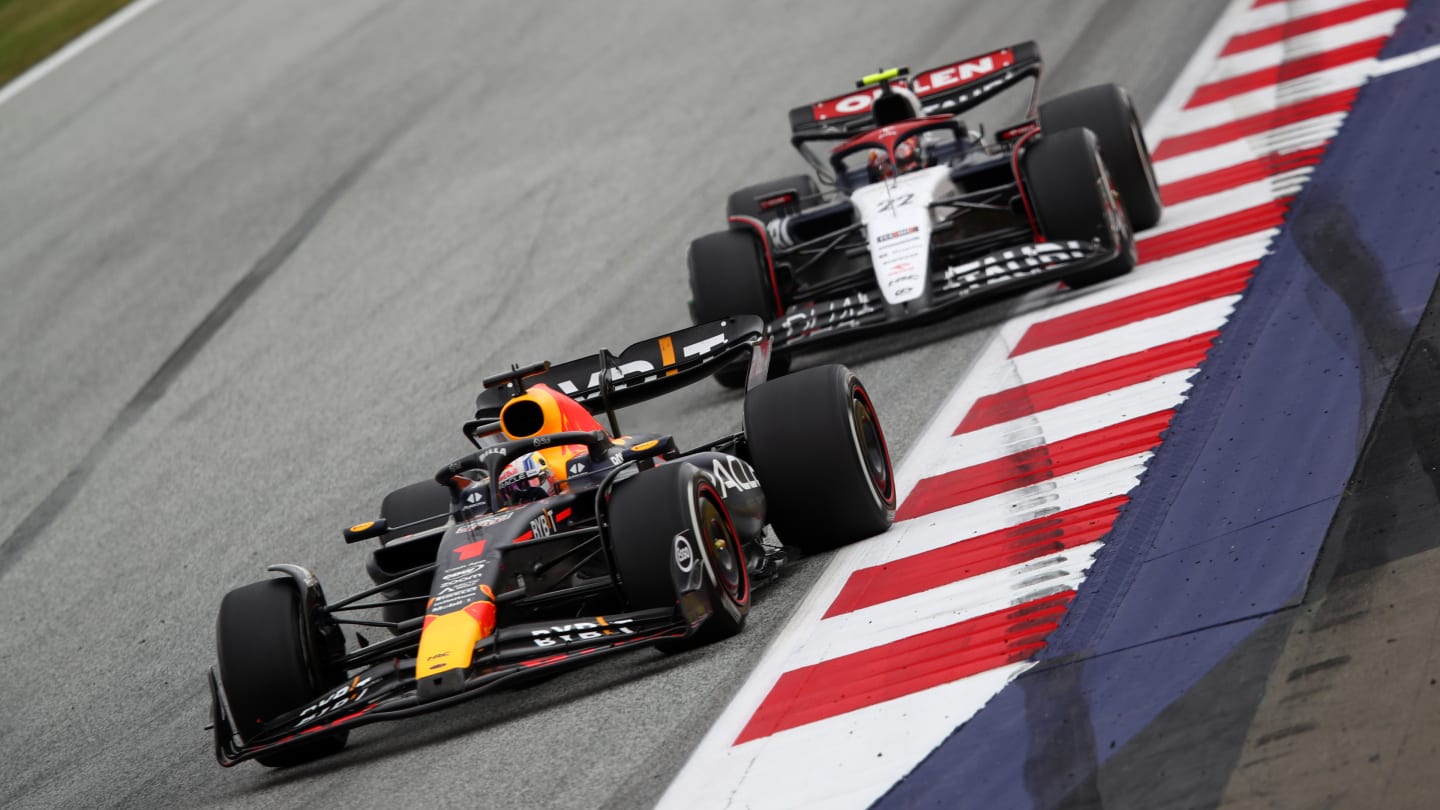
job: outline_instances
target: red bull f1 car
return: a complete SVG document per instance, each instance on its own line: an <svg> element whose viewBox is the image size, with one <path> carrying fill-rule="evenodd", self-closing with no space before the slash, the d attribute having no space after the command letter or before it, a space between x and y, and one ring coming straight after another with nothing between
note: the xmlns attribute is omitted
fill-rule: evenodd
<svg viewBox="0 0 1440 810"><path fill-rule="evenodd" d="M1136 263L1134 232L1157 224L1162 206L1140 122L1127 93L1116 85L1099 85L1039 104L1042 61L1036 44L1027 42L915 74L899 67L863 78L856 91L790 110L791 142L815 171L741 189L729 196L727 230L695 239L688 253L692 316L697 323L739 313L758 315L770 325L779 364L798 346L945 314L956 306L1058 279L1079 288L1127 273ZM960 116L1025 81L1032 82L1024 118L986 137L983 126L972 128ZM736 364L717 375L723 384L739 386L745 369Z"/></svg>
<svg viewBox="0 0 1440 810"><path fill-rule="evenodd" d="M267 766L295 765L341 749L354 726L436 710L493 690L636 647L653 646L670 653L739 633L750 609L752 584L774 573L785 552L765 531L803 550L827 549L881 532L894 520L894 474L879 419L860 380L842 366L820 366L768 382L769 339L759 318L742 316L691 328L565 364L516 368L487 380L465 433L476 449L425 480L397 490L382 500L379 517L345 530L346 542L372 542L366 565L375 587L331 601L314 575L298 565L271 565L276 576L230 591L221 602L217 626L218 662L209 677L216 757L226 767L252 758ZM737 358L749 358L742 431L683 452L667 435L621 434L614 411L707 376ZM356 627L383 639L346 638ZM608 414L608 430L595 416Z"/></svg>

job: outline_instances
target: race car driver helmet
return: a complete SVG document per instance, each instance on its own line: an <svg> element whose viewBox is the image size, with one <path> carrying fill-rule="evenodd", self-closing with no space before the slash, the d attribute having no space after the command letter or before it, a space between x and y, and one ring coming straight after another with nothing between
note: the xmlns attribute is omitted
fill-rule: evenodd
<svg viewBox="0 0 1440 810"><path fill-rule="evenodd" d="M511 462L501 473L498 483L499 495L503 505L512 505L540 500L557 493L552 474L542 452L533 452Z"/></svg>
<svg viewBox="0 0 1440 810"><path fill-rule="evenodd" d="M869 182L874 183L895 177L895 168L887 153L879 149L872 149L868 155L866 169Z"/></svg>
<svg viewBox="0 0 1440 810"><path fill-rule="evenodd" d="M898 143L894 150L896 174L903 174L924 168L923 148L917 138L911 138Z"/></svg>

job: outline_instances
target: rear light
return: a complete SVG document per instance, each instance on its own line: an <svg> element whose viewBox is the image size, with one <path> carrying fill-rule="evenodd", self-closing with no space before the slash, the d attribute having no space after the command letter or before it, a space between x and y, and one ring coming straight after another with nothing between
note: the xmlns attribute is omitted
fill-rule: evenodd
<svg viewBox="0 0 1440 810"><path fill-rule="evenodd" d="M794 204L798 202L798 195L793 192L787 192L782 194L764 198L759 200L759 207L762 212L771 210L780 207Z"/></svg>

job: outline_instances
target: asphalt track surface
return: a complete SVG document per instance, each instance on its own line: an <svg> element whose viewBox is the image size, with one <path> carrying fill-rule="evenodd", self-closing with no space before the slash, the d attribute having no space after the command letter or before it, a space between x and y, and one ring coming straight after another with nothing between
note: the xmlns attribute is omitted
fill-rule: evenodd
<svg viewBox="0 0 1440 810"><path fill-rule="evenodd" d="M362 553L339 542L338 527L369 516L387 490L419 478L466 449L458 431L482 376L516 361L562 360L685 325L684 250L689 239L720 226L724 195L737 186L802 169L784 141L787 108L846 89L853 75L896 62L918 68L1032 37L1048 59L1047 96L1113 79L1129 87L1143 113L1153 110L1224 3L1055 1L1044 3L443 3L421 4L162 3L0 108L0 568L0 661L0 791L11 806L381 806L401 798L447 807L490 797L542 807L639 807L653 802L820 568L812 559L761 595L742 638L681 657L642 652L438 714L357 730L344 754L296 770L220 769L211 758L204 671L212 663L214 614L224 590L261 577L270 562L299 562L317 571L332 597L365 585ZM851 363L869 384L898 459L1013 302L980 309L943 324L805 358ZM740 399L708 383L622 413L622 425L673 432L684 446L737 427Z"/></svg>

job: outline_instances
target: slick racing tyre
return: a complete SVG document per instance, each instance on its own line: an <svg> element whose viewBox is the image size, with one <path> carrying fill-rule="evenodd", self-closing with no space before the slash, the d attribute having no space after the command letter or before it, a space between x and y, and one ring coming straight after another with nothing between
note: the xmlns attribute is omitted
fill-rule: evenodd
<svg viewBox="0 0 1440 810"><path fill-rule="evenodd" d="M343 642L336 627L333 634L321 632L305 611L300 587L292 578L280 578L261 581L230 591L221 602L217 627L218 672L237 733L247 742L265 721L304 706L320 696L326 688L343 681L344 671L328 663L343 654ZM262 766L291 767L338 751L346 744L348 729L315 734L313 739L257 757ZM338 640L340 649L332 649Z"/></svg>
<svg viewBox="0 0 1440 810"><path fill-rule="evenodd" d="M692 566L703 566L698 576L712 604L712 613L692 636L656 645L664 652L679 652L736 635L742 629L751 604L750 584L742 544L718 491L694 465L679 461L654 467L616 485L609 504L609 530L616 574L631 610L675 606L681 594L677 576L688 576Z"/></svg>
<svg viewBox="0 0 1440 810"><path fill-rule="evenodd" d="M1112 222L1118 225L1120 236L1120 254L1102 265L1066 275L1065 282L1074 289L1089 286L1124 275L1132 270L1136 263L1135 239L1129 223L1118 205L1094 134L1086 129L1071 129L1042 136L1022 157L1022 169L1041 232L1051 241L1075 240L1088 243L1096 239L1108 244L1111 240Z"/></svg>
<svg viewBox="0 0 1440 810"><path fill-rule="evenodd" d="M1042 133L1049 134L1082 127L1091 130L1098 139L1102 157L1133 227L1137 231L1148 229L1158 223L1162 213L1162 203L1148 148L1145 142L1139 118L1126 91L1115 84L1104 84L1074 92L1042 104L1038 110Z"/></svg>
<svg viewBox="0 0 1440 810"><path fill-rule="evenodd" d="M820 193L814 179L809 175L796 175L747 187L733 193L728 197L726 210L727 218L737 216L748 216L767 223L786 212L795 210L806 201L818 198ZM761 200L772 199L787 193L796 195L793 201L763 209ZM731 227L737 227L733 222Z"/></svg>
<svg viewBox="0 0 1440 810"><path fill-rule="evenodd" d="M691 310L694 323L700 324L742 314L757 315L768 323L776 317L775 296L771 286L770 272L764 256L762 243L752 229L712 233L694 240L688 253L689 276L692 295ZM742 357L726 364L714 375L721 385L732 388L744 387L749 365ZM784 357L771 355L772 374L783 374L787 363Z"/></svg>
<svg viewBox="0 0 1440 810"><path fill-rule="evenodd" d="M893 521L896 499L894 472L878 417L863 386L850 370L839 364L807 369L756 387L747 394L744 412L744 428L751 459L765 496L770 522L780 540L811 552L835 548L885 531Z"/></svg>

